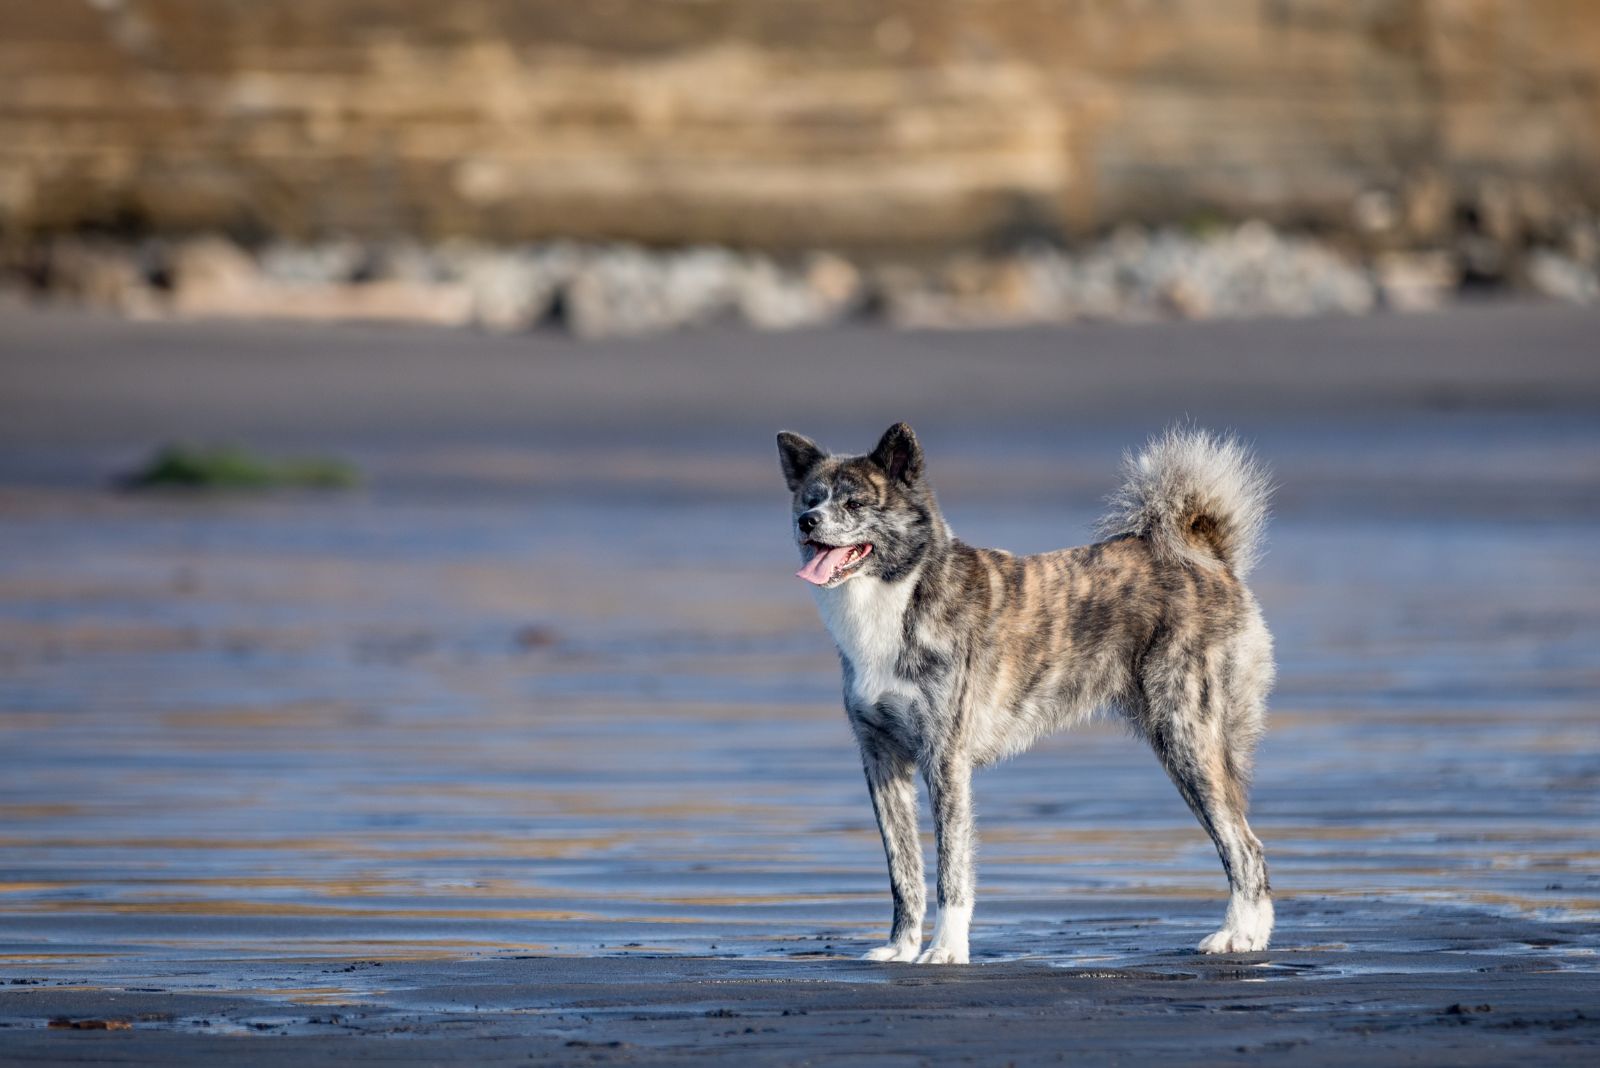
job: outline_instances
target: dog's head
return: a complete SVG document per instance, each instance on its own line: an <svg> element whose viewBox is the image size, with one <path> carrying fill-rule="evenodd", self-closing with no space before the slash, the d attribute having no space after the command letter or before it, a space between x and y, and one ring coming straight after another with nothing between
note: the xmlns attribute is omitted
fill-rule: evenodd
<svg viewBox="0 0 1600 1068"><path fill-rule="evenodd" d="M941 523L931 491L923 479L923 453L912 429L900 422L887 430L871 453L861 456L830 457L808 438L785 431L777 437L782 472L793 495L793 530L804 564L797 576L823 588L834 588L856 577L871 576L886 580L897 579L918 559Z"/></svg>

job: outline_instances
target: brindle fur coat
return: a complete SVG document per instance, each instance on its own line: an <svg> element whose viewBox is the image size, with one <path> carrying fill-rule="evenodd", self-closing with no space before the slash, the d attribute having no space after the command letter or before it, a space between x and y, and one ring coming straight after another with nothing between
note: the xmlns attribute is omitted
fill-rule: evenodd
<svg viewBox="0 0 1600 1068"><path fill-rule="evenodd" d="M1205 953L1261 950L1267 945L1274 919L1262 847L1246 821L1248 778L1274 673L1270 636L1245 581L1264 529L1269 485L1265 472L1236 440L1194 431L1170 431L1127 460L1125 478L1096 544L1027 556L966 545L953 536L925 479L922 449L910 427L897 423L866 456L829 456L807 438L787 432L777 436L782 469L793 496L793 529L821 614L841 654L845 706L856 737L888 861L894 911L889 940L865 955L870 960L965 963L975 888L972 770L1023 750L1043 734L1081 722L1100 709L1111 709L1146 739L1218 850L1232 891L1223 927L1199 943ZM925 892L915 776L926 780L936 830L938 914L932 943L922 949Z"/></svg>

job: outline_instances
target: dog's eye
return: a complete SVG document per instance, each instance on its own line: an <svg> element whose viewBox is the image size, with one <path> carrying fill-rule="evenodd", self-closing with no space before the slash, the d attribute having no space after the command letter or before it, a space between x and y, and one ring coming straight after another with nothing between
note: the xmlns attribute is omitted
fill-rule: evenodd
<svg viewBox="0 0 1600 1068"><path fill-rule="evenodd" d="M853 512L861 510L862 502L855 500L849 500L845 502L845 508L849 511Z"/></svg>

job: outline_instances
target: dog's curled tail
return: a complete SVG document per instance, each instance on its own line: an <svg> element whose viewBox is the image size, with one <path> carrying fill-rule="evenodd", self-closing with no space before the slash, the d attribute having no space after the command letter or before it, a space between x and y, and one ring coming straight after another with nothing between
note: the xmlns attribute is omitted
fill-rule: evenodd
<svg viewBox="0 0 1600 1068"><path fill-rule="evenodd" d="M1237 438L1193 429L1172 428L1149 442L1141 452L1124 456L1124 482L1109 500L1113 510L1101 521L1100 532L1107 536L1133 534L1147 539L1158 557L1214 568L1219 562L1242 580L1257 561L1266 523L1272 485L1267 470Z"/></svg>

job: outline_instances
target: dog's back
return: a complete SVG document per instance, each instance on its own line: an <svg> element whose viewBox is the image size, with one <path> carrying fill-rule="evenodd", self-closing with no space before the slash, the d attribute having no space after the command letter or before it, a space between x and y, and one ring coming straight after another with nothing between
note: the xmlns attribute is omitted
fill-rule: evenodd
<svg viewBox="0 0 1600 1068"><path fill-rule="evenodd" d="M885 616L892 616L900 688L948 687L948 700L934 703L961 721L946 727L962 737L976 763L986 763L1024 749L1040 735L1070 725L1101 708L1113 708L1153 741L1167 731L1176 705L1205 720L1215 715L1231 741L1233 767L1245 775L1272 677L1270 638L1242 577L1256 557L1265 515L1266 479L1237 445L1202 434L1172 433L1128 461L1128 477L1104 526L1109 537L1092 545L1022 557L954 542L930 560ZM827 613L837 640L868 613L844 610ZM844 587L837 600L867 605L870 589ZM850 642L840 641L849 668L850 656Z"/></svg>
<svg viewBox="0 0 1600 1068"><path fill-rule="evenodd" d="M917 609L904 624L896 661L926 682L949 660L960 659L959 688L965 697L945 706L964 714L967 740L976 763L985 764L1025 749L1041 735L1073 725L1103 708L1119 712L1142 734L1158 729L1150 696L1170 687L1173 673L1199 679L1195 702L1230 710L1257 709L1255 716L1232 714L1229 733L1245 730L1247 744L1259 730L1259 698L1271 686L1270 641L1253 598L1242 582L1225 568L1199 569L1161 557L1144 538L1125 533L1087 546L1024 557L955 545L942 568L924 575L912 599Z"/></svg>

